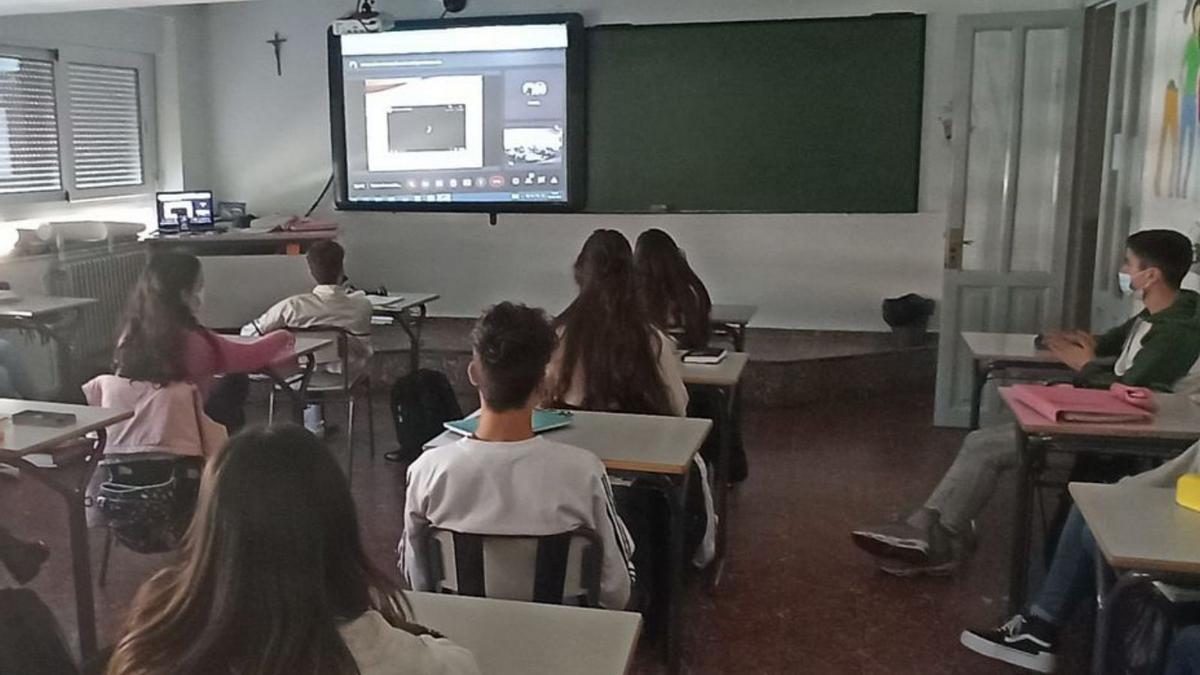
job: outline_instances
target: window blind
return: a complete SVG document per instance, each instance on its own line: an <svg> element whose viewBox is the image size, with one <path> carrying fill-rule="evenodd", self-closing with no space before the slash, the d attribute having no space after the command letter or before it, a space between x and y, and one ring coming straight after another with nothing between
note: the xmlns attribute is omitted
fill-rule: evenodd
<svg viewBox="0 0 1200 675"><path fill-rule="evenodd" d="M68 63L69 110L74 170L74 188L91 189L142 185L144 181L138 70L133 68L77 63Z"/></svg>
<svg viewBox="0 0 1200 675"><path fill-rule="evenodd" d="M54 65L52 61L0 53L0 195L61 190L62 186L54 75Z"/></svg>

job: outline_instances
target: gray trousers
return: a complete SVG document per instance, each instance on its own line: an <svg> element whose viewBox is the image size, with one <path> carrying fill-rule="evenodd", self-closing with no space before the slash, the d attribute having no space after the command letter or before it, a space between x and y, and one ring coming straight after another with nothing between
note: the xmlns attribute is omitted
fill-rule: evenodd
<svg viewBox="0 0 1200 675"><path fill-rule="evenodd" d="M1000 424L971 432L966 438L953 463L925 504L925 508L939 512L941 525L954 532L964 532L989 501L1002 474L1020 465L1018 430L1015 424Z"/></svg>

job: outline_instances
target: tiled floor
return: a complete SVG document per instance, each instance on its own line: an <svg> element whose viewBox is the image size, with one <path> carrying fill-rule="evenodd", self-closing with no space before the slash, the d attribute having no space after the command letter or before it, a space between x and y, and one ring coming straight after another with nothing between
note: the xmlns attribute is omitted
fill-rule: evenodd
<svg viewBox="0 0 1200 675"><path fill-rule="evenodd" d="M732 507L731 556L720 592L714 598L693 583L687 597L685 663L691 673L969 673L979 675L1012 671L971 654L957 644L963 626L992 623L1003 616L1011 488L1006 485L981 521L982 544L972 563L955 579L903 581L885 577L850 542L848 530L920 501L950 461L963 434L931 428L931 395L826 403L797 410L747 411L745 425L752 477L738 489ZM50 603L73 640L74 617L64 516L56 498L34 484L0 478L0 520L23 536L43 538L53 546L54 558L32 587ZM353 484L371 554L379 566L391 569L400 528L403 466L367 459L364 446L356 458ZM101 642L113 640L123 610L137 587L163 560L119 550L114 554L108 587L97 592ZM634 668L637 673L661 673L655 648L643 644ZM378 429L382 452L391 442L390 427ZM95 531L92 546L98 559L102 537ZM1082 672L1081 668L1068 666L1064 672Z"/></svg>

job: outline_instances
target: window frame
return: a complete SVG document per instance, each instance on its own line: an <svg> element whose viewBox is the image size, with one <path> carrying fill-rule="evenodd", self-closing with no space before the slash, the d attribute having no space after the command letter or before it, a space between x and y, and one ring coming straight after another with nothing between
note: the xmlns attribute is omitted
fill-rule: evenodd
<svg viewBox="0 0 1200 675"><path fill-rule="evenodd" d="M71 45L50 46L26 44L6 39L0 48L19 57L50 60L53 64L59 149L61 190L0 195L0 205L50 203L67 203L109 198L142 196L156 193L159 183L156 72L156 60L154 54ZM137 73L139 97L139 122L141 137L141 159L143 179L141 185L100 188L77 188L75 184L75 169L68 67L71 63L134 69Z"/></svg>
<svg viewBox="0 0 1200 675"><path fill-rule="evenodd" d="M68 200L68 188L62 120L62 95L59 77L59 56L56 50L49 48L30 47L5 43L0 46L0 53L33 60L48 61L52 64L55 96L55 111L59 140L59 170L60 188L56 190L47 190L0 194L0 205L32 204L54 202L64 202Z"/></svg>

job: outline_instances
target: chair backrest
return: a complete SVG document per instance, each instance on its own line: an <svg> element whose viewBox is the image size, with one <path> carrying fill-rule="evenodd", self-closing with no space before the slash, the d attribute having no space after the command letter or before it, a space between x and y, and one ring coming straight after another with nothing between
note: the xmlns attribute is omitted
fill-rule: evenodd
<svg viewBox="0 0 1200 675"><path fill-rule="evenodd" d="M311 326L300 328L287 328L290 333L307 337L330 339L335 343L333 347L320 350L316 353L316 362L318 366L326 366L335 362L338 366L337 372L340 376L340 384L342 389L347 390L354 385L361 373L355 371L352 363L351 342L354 334L344 328L335 326Z"/></svg>
<svg viewBox="0 0 1200 675"><path fill-rule="evenodd" d="M589 528L542 536L494 535L456 532L431 527L428 545L428 572L439 593L556 604L598 606L600 586L602 549L598 536Z"/></svg>

